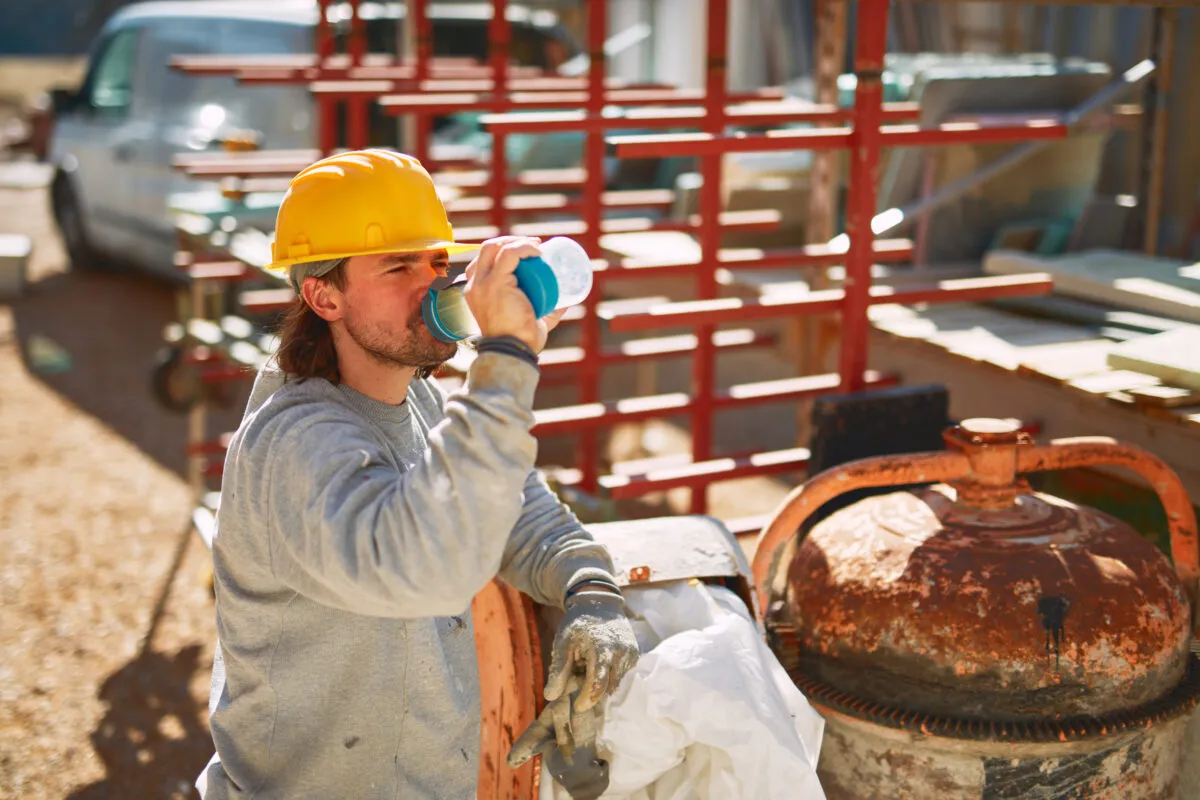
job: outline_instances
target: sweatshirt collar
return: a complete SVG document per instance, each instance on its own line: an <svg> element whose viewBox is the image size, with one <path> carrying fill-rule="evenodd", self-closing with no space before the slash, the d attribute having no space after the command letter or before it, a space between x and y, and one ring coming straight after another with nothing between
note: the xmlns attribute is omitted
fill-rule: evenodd
<svg viewBox="0 0 1200 800"><path fill-rule="evenodd" d="M411 412L407 399L396 406L381 402L365 395L343 384L339 384L337 388L349 405L369 419L383 424L394 424L404 422L409 418Z"/></svg>

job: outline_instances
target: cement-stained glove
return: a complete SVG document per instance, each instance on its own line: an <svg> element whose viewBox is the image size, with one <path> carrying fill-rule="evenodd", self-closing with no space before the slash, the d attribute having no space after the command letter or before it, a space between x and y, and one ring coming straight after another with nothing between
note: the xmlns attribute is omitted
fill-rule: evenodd
<svg viewBox="0 0 1200 800"><path fill-rule="evenodd" d="M612 693L626 673L636 665L639 653L637 640L625 613L624 600L619 593L598 589L587 588L570 595L566 603L565 615L559 627L552 649L552 659L544 695L547 701L552 702L567 695L570 676L583 670L584 678L574 710L579 713L589 710L602 698Z"/></svg>
<svg viewBox="0 0 1200 800"><path fill-rule="evenodd" d="M508 766L515 769L537 754L542 754L547 769L556 782L562 786L574 800L594 800L603 794L609 783L608 763L597 756L595 742L604 705L598 704L583 712L573 710L573 705L578 698L583 679L578 673L569 675L565 694L547 705L539 716L522 734L514 744L507 757Z"/></svg>

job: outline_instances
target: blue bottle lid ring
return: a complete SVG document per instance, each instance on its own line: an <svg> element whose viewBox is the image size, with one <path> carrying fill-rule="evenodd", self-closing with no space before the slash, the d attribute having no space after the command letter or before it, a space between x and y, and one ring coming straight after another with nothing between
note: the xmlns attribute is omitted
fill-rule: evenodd
<svg viewBox="0 0 1200 800"><path fill-rule="evenodd" d="M465 336L456 335L447 329L440 318L437 309L437 298L440 292L434 289L429 289L422 301L422 314L427 327L436 338L443 342L454 343L463 340Z"/></svg>
<svg viewBox="0 0 1200 800"><path fill-rule="evenodd" d="M528 297L533 308L535 318L540 319L554 311L559 299L559 290L557 278L549 265L541 257L527 257L520 260L514 273L519 287Z"/></svg>

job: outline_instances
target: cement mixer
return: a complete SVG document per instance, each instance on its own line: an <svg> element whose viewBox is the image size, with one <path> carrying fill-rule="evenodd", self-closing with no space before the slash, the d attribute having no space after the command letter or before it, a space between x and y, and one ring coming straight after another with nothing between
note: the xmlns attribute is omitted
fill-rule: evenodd
<svg viewBox="0 0 1200 800"><path fill-rule="evenodd" d="M843 798L910 797L1024 797L1153 798L1177 796L1187 716L1200 699L1200 657L1194 645L1200 572L1195 514L1179 480L1162 462L1144 451L1106 439L1075 439L1040 447L1012 420L967 420L945 432L946 451L862 459L820 473L792 492L757 539L751 575L737 541L719 522L701 516L589 526L611 551L624 587L688 580L721 585L735 593L760 625L774 653L826 723L818 772L826 796ZM475 599L484 713L479 798L536 799L542 777L534 761L513 772L503 763L509 746L536 714L541 695L542 649L554 620L512 590L495 583ZM1171 561L1134 529L1109 515L1031 490L1022 473L1101 465L1121 466L1138 473L1154 488L1168 516ZM801 535L805 522L829 500L856 489L914 484L923 487L867 498L834 513Z"/></svg>

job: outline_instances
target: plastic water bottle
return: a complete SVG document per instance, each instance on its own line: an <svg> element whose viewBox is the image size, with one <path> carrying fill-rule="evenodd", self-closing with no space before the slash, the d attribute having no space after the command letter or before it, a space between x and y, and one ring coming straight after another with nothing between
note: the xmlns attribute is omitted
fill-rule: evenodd
<svg viewBox="0 0 1200 800"><path fill-rule="evenodd" d="M593 271L590 259L583 247L573 240L565 237L555 237L539 245L541 256L521 259L514 273L519 287L529 298L536 317L540 319L556 311L582 302L589 295L593 281ZM465 276L443 289L429 289L422 303L422 313L426 325L436 338L448 342L455 342L479 335L480 331L463 296Z"/></svg>

